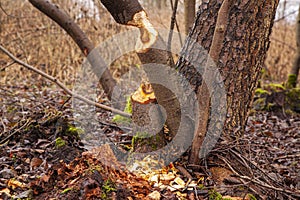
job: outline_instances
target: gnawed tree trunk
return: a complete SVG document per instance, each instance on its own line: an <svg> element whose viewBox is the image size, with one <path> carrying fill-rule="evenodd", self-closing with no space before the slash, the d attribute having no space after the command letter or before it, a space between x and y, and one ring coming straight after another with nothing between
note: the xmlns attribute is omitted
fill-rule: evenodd
<svg viewBox="0 0 300 200"><path fill-rule="evenodd" d="M131 95L132 115L132 122L136 125L133 130L135 134L132 140L132 147L134 152L138 152L142 153L151 152L163 147L166 145L166 141L164 131L163 129L164 121L161 121L161 118L155 116L159 116L162 114L159 109L155 108L158 106L152 87L149 83L142 83L138 90Z"/></svg>
<svg viewBox="0 0 300 200"><path fill-rule="evenodd" d="M223 77L227 95L227 104L226 119L223 127L216 127L216 130L222 128L225 137L229 140L238 139L244 131L247 118L253 97L253 93L256 86L269 44L269 39L278 2L278 0L241 1L213 0L203 2L197 15L194 27L191 31L184 47L182 57L178 65L178 69L190 80L192 84L200 85L199 90L206 91L193 73L189 73L191 67L189 63L195 62L205 66L207 61L196 56L193 48L197 40L211 55ZM194 139L190 160L191 163L199 163L199 147L203 146L203 132L212 121L208 122L207 116L203 118L200 114L200 125ZM199 98L207 96L198 92ZM221 37L214 37L217 35L221 35ZM210 112L216 112L211 110Z"/></svg>
<svg viewBox="0 0 300 200"><path fill-rule="evenodd" d="M139 48L137 49L137 53L140 59L144 66L145 71L154 91L158 104L162 106L166 110L167 116L166 123L169 127L170 131L173 136L177 133L180 123L181 119L180 107L179 102L173 91L166 88L166 87L159 83L161 79L170 83L178 81L176 80L165 80L170 73L171 69L167 69L162 72L161 70L157 70L160 64L164 68L168 66L174 67L173 59L170 56L169 52L166 51L167 47L165 42L153 27L149 20L145 11L135 8L131 7L136 13L129 11L121 12L122 9L118 9L111 7L106 7L111 14L117 20L117 16L122 15L126 15L121 18L130 19L125 22L125 25L129 25L137 27L140 29L141 35ZM122 7L122 3L118 3L114 2L114 6L120 6ZM158 119L154 121L162 121L165 119ZM163 116L152 116L155 117L160 118ZM162 113L162 111L158 111L157 113ZM125 9L130 9L129 7Z"/></svg>
<svg viewBox="0 0 300 200"><path fill-rule="evenodd" d="M294 88L296 87L299 73L300 65L300 7L299 5L298 17L297 15L296 26L296 44L297 48L296 53L295 60L289 75L288 76L287 84L286 84L288 88Z"/></svg>

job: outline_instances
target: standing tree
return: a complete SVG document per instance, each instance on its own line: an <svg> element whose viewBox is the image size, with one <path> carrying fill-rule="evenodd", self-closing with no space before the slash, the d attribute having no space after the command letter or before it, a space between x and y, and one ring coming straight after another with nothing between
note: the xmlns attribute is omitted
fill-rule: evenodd
<svg viewBox="0 0 300 200"><path fill-rule="evenodd" d="M277 6L279 1L269 0L250 1L214 0L204 1L201 5L198 12L193 29L190 33L183 51L182 57L177 65L182 73L186 74L190 68L189 63L197 57L192 56L193 46L193 42L188 42L193 38L201 44L209 53L212 58L216 63L223 77L227 95L227 105L226 120L223 128L223 132L226 138L230 140L238 139L243 133L253 97L253 93L260 75L260 72L264 62L269 45L269 39ZM202 145L204 135L209 121L207 115L209 114L207 111L206 116L201 115L205 121L200 121L199 129L195 135L190 160L191 163L198 163L199 159L199 150ZM199 100L204 99L208 95L205 89L201 89L202 93L198 93ZM193 77L193 73L187 76ZM203 84L200 88L206 87ZM206 106L209 106L208 101Z"/></svg>
<svg viewBox="0 0 300 200"><path fill-rule="evenodd" d="M197 117L190 118L189 113L182 113L179 101L174 94L164 87L158 84L152 84L155 95L159 104L165 108L167 115L166 123L169 127L172 136L175 137L180 124L184 124L186 132L191 133L188 137L194 138L190 155L190 163L197 164L204 152L200 152L206 134L210 131L207 127L212 126L215 130L223 132L226 140L237 140L243 133L254 92L269 45L269 39L277 6L279 0L260 0L256 1L246 0L235 1L231 0L210 0L203 2L197 15L193 27L186 41L180 58L175 67L187 79L197 95L199 102L184 101L189 105L183 105L192 109L199 104L200 110ZM141 45L138 50L138 54L143 64L152 63L166 64L174 67L167 51L156 46L164 46L164 42L151 24L145 12L136 0L118 1L102 0L102 2L118 23L135 26L141 30ZM211 97L209 91L210 83L205 77L215 76L210 70L211 62L207 57L201 56L203 49L195 48L200 44L209 54L223 77L223 79L218 77L219 81L224 83L227 95L225 97L215 94ZM155 71L155 67L147 66L145 70L150 82L161 76L160 72ZM226 119L224 125L218 120L214 121L220 113L222 109L226 109ZM211 101L220 102L220 107L212 110ZM37 6L41 1L30 0L35 6L43 12L48 11ZM195 70L199 66L204 66L202 75ZM58 22L56 17L50 16L58 13L52 12L47 15ZM221 103L227 101L227 106ZM186 138L181 137L183 143ZM212 119L211 114L215 115ZM168 80L172 82L177 80Z"/></svg>
<svg viewBox="0 0 300 200"><path fill-rule="evenodd" d="M185 25L185 34L188 34L190 30L192 25L193 25L195 16L195 5L196 1L194 0L185 0L184 3L184 17L185 23L184 21Z"/></svg>
<svg viewBox="0 0 300 200"><path fill-rule="evenodd" d="M291 70L289 76L288 75L287 85L289 88L293 88L296 87L299 73L300 67L300 7L299 5L298 17L297 15L296 26L296 48L297 46L295 60Z"/></svg>

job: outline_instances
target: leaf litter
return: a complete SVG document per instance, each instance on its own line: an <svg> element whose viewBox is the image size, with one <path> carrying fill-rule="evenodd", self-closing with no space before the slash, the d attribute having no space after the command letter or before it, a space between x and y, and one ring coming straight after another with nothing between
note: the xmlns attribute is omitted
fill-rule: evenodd
<svg viewBox="0 0 300 200"><path fill-rule="evenodd" d="M188 166L187 161L187 155L183 155L179 160L166 166L160 161L148 157L134 163L129 167L117 161L111 149L106 145L87 151L80 139L78 131L68 132L69 127L74 125L70 99L63 91L54 89L47 89L41 85L29 87L25 85L15 86L11 85L1 85L0 96L1 101L0 150L1 157L0 170L0 198L5 199L143 199L207 199L219 193L224 197L235 199L250 198L247 194L251 193L257 198L297 199L300 188L299 182L300 156L300 120L299 116L288 117L283 119L273 114L266 112L258 112L249 117L246 133L239 144L222 144L212 151L211 155L198 166ZM232 151L237 161L243 158L254 177L258 177L256 182L246 181L242 179L243 169L238 170L236 175L229 168L215 160L228 151ZM114 125L111 120L112 116L102 111L98 111L102 131L110 137L112 141L126 144L131 138L124 130ZM293 192L296 194L275 190L279 188ZM241 151L232 150L232 147L243 147ZM261 186L257 184L265 184L272 187ZM228 159L225 155L224 160ZM215 189L218 193L214 193Z"/></svg>

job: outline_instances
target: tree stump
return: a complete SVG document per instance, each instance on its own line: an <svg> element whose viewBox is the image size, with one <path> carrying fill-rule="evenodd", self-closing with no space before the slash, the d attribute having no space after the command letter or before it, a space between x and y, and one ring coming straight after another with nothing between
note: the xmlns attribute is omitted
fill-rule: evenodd
<svg viewBox="0 0 300 200"><path fill-rule="evenodd" d="M165 118L162 112L161 108L157 103L154 93L150 84L148 83L142 83L136 92L131 96L132 110L132 121L134 124L133 128L135 135L132 140L133 151L143 153L150 152L156 150L165 146L166 142L166 136L164 132L164 128Z"/></svg>

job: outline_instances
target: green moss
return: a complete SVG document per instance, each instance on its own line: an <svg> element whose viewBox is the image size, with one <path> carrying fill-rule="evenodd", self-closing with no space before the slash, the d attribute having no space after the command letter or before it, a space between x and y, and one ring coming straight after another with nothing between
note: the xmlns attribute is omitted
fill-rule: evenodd
<svg viewBox="0 0 300 200"><path fill-rule="evenodd" d="M222 195L216 191L215 190L211 190L209 191L209 195L208 199L211 200L223 200Z"/></svg>
<svg viewBox="0 0 300 200"><path fill-rule="evenodd" d="M292 88L296 87L297 83L297 75L293 74L289 74L288 77L288 79L286 83L286 87L288 88Z"/></svg>
<svg viewBox="0 0 300 200"><path fill-rule="evenodd" d="M116 191L116 186L114 182L113 182L109 179L105 181L102 186L102 196L101 194L102 199L108 199L109 192L110 193L114 191Z"/></svg>
<svg viewBox="0 0 300 200"><path fill-rule="evenodd" d="M255 196L251 194L247 194L248 199L253 200L257 200Z"/></svg>
<svg viewBox="0 0 300 200"><path fill-rule="evenodd" d="M286 94L286 101L288 105L286 106L288 107L294 111L299 112L300 110L300 88L291 88L293 89L288 90Z"/></svg>
<svg viewBox="0 0 300 200"><path fill-rule="evenodd" d="M72 124L68 124L67 130L66 131L66 135L78 136L79 135L84 133L84 130L78 127L73 126Z"/></svg>
<svg viewBox="0 0 300 200"><path fill-rule="evenodd" d="M287 93L287 97L288 97L293 100L300 100L300 88L294 88L290 89Z"/></svg>
<svg viewBox="0 0 300 200"><path fill-rule="evenodd" d="M56 138L55 142L55 146L58 148L62 147L66 145L66 141L64 140L60 137Z"/></svg>
<svg viewBox="0 0 300 200"><path fill-rule="evenodd" d="M145 138L149 136L150 135L146 132L137 132L132 138L131 143L132 147L134 147L136 143L140 142L141 140L142 142L142 138Z"/></svg>
<svg viewBox="0 0 300 200"><path fill-rule="evenodd" d="M114 122L120 124L129 124L131 121L131 119L120 115L115 115L112 120Z"/></svg>
<svg viewBox="0 0 300 200"><path fill-rule="evenodd" d="M135 136L133 136L131 144L132 148L133 152L134 151L136 147L142 147L142 145L145 149L152 150L156 150L164 143L163 139L160 134L156 134L153 136L150 134L146 132L137 132Z"/></svg>
<svg viewBox="0 0 300 200"><path fill-rule="evenodd" d="M115 115L112 120L113 122L122 124L126 124L131 122L131 119L120 115ZM132 113L132 109L131 98L130 96L128 97L127 97L126 101L126 105L124 109L124 112L132 114L130 113Z"/></svg>
<svg viewBox="0 0 300 200"><path fill-rule="evenodd" d="M272 109L275 105L275 103L269 103L267 104L265 109L268 111L271 111Z"/></svg>
<svg viewBox="0 0 300 200"><path fill-rule="evenodd" d="M125 112L130 113L131 115L132 111L132 107L131 98L130 96L128 97L127 97L126 101L126 105L124 111Z"/></svg>
<svg viewBox="0 0 300 200"><path fill-rule="evenodd" d="M61 193L61 194L65 194L73 189L74 188L68 188L64 189Z"/></svg>
<svg viewBox="0 0 300 200"><path fill-rule="evenodd" d="M265 86L265 89L277 92L277 91L281 91L286 89L283 84L275 83L271 83Z"/></svg>
<svg viewBox="0 0 300 200"><path fill-rule="evenodd" d="M266 107L266 98L259 98L253 102L253 108L256 110L264 110Z"/></svg>
<svg viewBox="0 0 300 200"><path fill-rule="evenodd" d="M271 93L269 92L268 91L261 88L257 88L255 91L255 95L267 95Z"/></svg>

